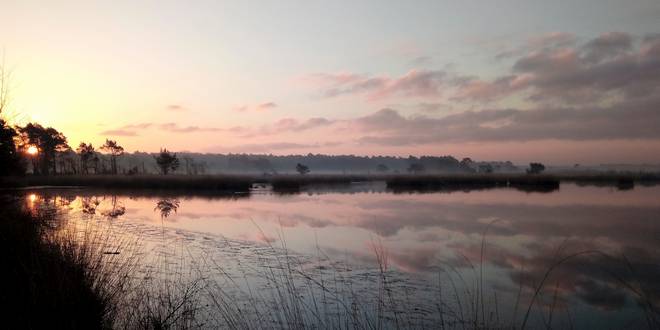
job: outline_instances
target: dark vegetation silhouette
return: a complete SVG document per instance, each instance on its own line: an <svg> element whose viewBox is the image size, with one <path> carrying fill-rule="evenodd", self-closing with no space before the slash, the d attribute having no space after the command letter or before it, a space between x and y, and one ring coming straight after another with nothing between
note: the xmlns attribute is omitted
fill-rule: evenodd
<svg viewBox="0 0 660 330"><path fill-rule="evenodd" d="M22 127L16 127L19 134L19 149L26 150L30 147L36 147L38 151L32 158L32 169L35 174L48 175L53 175L57 173L57 166L56 157L60 154L70 149L67 143L67 139L64 134L51 127L44 127L36 123L29 123Z"/></svg>
<svg viewBox="0 0 660 330"><path fill-rule="evenodd" d="M86 329L95 329L107 327L103 320L113 308L101 293L94 291L87 265L76 258L76 254L62 246L43 237L47 235L47 225L51 219L49 214L27 213L5 196L0 202L0 248L3 252L0 256L0 261L4 268L0 275L0 303L3 307L3 328L45 329L49 328Z"/></svg>
<svg viewBox="0 0 660 330"><path fill-rule="evenodd" d="M179 166L179 161L175 153L170 153L166 148L162 148L158 156L154 156L157 164L162 174L166 175L172 171L175 171Z"/></svg>
<svg viewBox="0 0 660 330"><path fill-rule="evenodd" d="M60 218L56 205L65 206L72 201L65 198L54 198L26 207L17 196L0 195L0 248L3 252L0 257L3 270L0 274L0 303L3 307L3 328L10 329L183 329L194 328L191 324L197 310L195 298L200 289L193 283L183 283L175 279L154 279L151 273L138 273L141 252L138 240L115 236L112 229L97 223L89 222L82 228L68 226L67 219ZM95 214L111 221L123 215L122 203L113 195L111 201L112 209L98 213L97 208L100 202L98 197L83 199L83 213L90 221Z"/></svg>
<svg viewBox="0 0 660 330"><path fill-rule="evenodd" d="M507 175L485 174L455 175L433 175L421 174L419 175L393 176L386 180L387 188L396 193L403 192L442 192L475 190L501 188L511 188L528 192L551 192L560 188L560 178L550 175L538 175L534 176L524 175Z"/></svg>
<svg viewBox="0 0 660 330"><path fill-rule="evenodd" d="M460 164L461 167L467 168L471 168L474 163L474 162L471 158L467 157L461 160L459 164Z"/></svg>
<svg viewBox="0 0 660 330"><path fill-rule="evenodd" d="M111 174L117 174L118 172L117 161L117 157L123 156L124 152L124 148L117 144L115 140L106 139L106 142L102 145L100 149L107 152L110 156L111 168Z"/></svg>
<svg viewBox="0 0 660 330"><path fill-rule="evenodd" d="M20 175L26 172L26 164L24 159L20 154L16 147L14 140L19 136L15 129L11 127L2 119L0 119L0 176L15 175Z"/></svg>
<svg viewBox="0 0 660 330"><path fill-rule="evenodd" d="M94 174L98 172L99 158L96 153L95 149L91 143L87 143L81 142L76 151L79 157L80 161L79 169L81 174L90 174L90 168L94 170ZM76 172L74 169L74 173Z"/></svg>
<svg viewBox="0 0 660 330"><path fill-rule="evenodd" d="M300 163L299 162L296 166L296 170L299 174L304 175L310 172L310 171L309 167Z"/></svg>
<svg viewBox="0 0 660 330"><path fill-rule="evenodd" d="M176 213L179 207L180 203L178 199L174 198L166 198L158 201L155 206L154 211L159 211L161 219L165 219L170 216L172 212Z"/></svg>
<svg viewBox="0 0 660 330"><path fill-rule="evenodd" d="M539 163L530 163L529 168L526 170L528 174L538 174L542 173L545 169L545 167L543 164Z"/></svg>

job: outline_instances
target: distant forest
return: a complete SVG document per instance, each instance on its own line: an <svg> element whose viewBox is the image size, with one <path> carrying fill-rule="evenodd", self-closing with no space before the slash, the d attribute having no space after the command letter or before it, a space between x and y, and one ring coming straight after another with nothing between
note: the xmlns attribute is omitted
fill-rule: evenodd
<svg viewBox="0 0 660 330"><path fill-rule="evenodd" d="M477 173L520 172L524 171L509 162L476 162L469 158L459 160L451 156L394 157L388 156L325 155L317 154L279 156L259 154L208 154L184 152L176 153L163 148L157 153L136 152L128 154L117 141L108 139L97 149L90 143L81 142L75 149L69 144L66 136L61 132L51 127L45 127L37 123L29 123L24 126L12 126L0 118L0 175L21 175L28 173L43 175L62 174L185 174L267 174L312 173L316 174L333 173L355 174L376 173ZM546 168L541 164L536 164L539 172Z"/></svg>
<svg viewBox="0 0 660 330"><path fill-rule="evenodd" d="M275 155L251 154L216 154L186 153L176 153L180 165L174 173L185 174L252 173L280 174L295 173L297 164L304 164L313 173L407 173L411 172L440 173L507 172L518 172L524 170L515 166L510 162L475 162L468 158L459 160L451 156L394 157L384 156L325 155L317 154L279 156ZM155 153L136 152L123 154L118 160L119 172L125 172L131 170L141 173L159 173L159 168L154 159Z"/></svg>
<svg viewBox="0 0 660 330"><path fill-rule="evenodd" d="M24 126L12 126L0 117L0 175L21 175L28 173L43 175L60 174L186 174L190 175L227 173L232 174L262 174L313 173L317 174L330 173L358 174L371 173L486 173L523 171L509 162L476 162L469 158L459 160L451 156L394 157L388 156L325 155L317 154L277 156L276 155L242 154L208 154L184 152L180 153L171 152L164 148L157 153L136 152L128 154L117 141L108 139L97 149L90 143L81 142L75 149L70 146L66 135L51 127L45 127L37 123L29 123Z"/></svg>

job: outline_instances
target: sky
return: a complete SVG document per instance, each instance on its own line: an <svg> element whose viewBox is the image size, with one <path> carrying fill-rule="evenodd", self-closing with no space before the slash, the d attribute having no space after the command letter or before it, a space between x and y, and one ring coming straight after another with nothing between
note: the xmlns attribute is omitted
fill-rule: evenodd
<svg viewBox="0 0 660 330"><path fill-rule="evenodd" d="M83 141L99 146L107 138L115 139L129 151L157 151L163 147L177 151L232 153L396 155L451 155L482 160L540 161L552 164L660 163L660 3L656 0L613 1L605 0L555 1L70 1L0 0L0 45L4 54L4 66L11 70L11 108L5 115L18 124L36 121L64 132L73 148Z"/></svg>

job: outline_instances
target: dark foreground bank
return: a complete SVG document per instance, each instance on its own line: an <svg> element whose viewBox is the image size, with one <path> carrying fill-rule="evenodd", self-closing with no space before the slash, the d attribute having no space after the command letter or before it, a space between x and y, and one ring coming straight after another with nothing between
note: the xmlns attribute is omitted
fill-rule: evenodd
<svg viewBox="0 0 660 330"><path fill-rule="evenodd" d="M0 273L0 306L2 306L2 329L90 329L107 328L113 312L110 294L95 284L98 279L91 268L93 260L83 254L77 253L73 246L52 240L47 233L47 228L52 225L51 218L52 214L37 212L31 213L10 197L3 197L0 201L0 263L3 269Z"/></svg>
<svg viewBox="0 0 660 330"><path fill-rule="evenodd" d="M67 225L66 220L59 215L57 208L39 206L35 204L27 205L20 198L0 194L0 262L2 266L0 273L0 328L5 329L178 329L199 328L198 324L193 324L197 307L197 296L201 287L194 283L174 283L155 280L149 276L138 276L137 270L140 264L140 247L138 242L112 236L111 231L99 230L93 226L79 227Z"/></svg>

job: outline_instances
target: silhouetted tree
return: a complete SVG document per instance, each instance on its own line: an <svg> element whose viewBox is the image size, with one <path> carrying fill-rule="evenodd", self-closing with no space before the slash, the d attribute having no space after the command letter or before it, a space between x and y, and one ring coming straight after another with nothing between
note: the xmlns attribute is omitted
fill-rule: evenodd
<svg viewBox="0 0 660 330"><path fill-rule="evenodd" d="M475 171L475 169L473 167L475 162L471 159L472 158L467 157L465 158L464 158L460 161L459 166L462 171L467 172L474 173Z"/></svg>
<svg viewBox="0 0 660 330"><path fill-rule="evenodd" d="M296 166L296 170L299 174L304 175L310 172L310 171L309 167L300 163L299 162Z"/></svg>
<svg viewBox="0 0 660 330"><path fill-rule="evenodd" d="M80 166L82 174L89 174L89 169L92 160L95 155L95 149L91 143L87 144L82 141L76 150L78 154L80 159Z"/></svg>
<svg viewBox="0 0 660 330"><path fill-rule="evenodd" d="M0 176L24 174L26 165L16 147L15 140L18 135L15 129L9 126L4 120L0 119Z"/></svg>
<svg viewBox="0 0 660 330"><path fill-rule="evenodd" d="M539 163L530 163L530 167L527 169L527 173L530 174L539 174L545 170L545 166L543 164Z"/></svg>
<svg viewBox="0 0 660 330"><path fill-rule="evenodd" d="M124 148L118 145L116 141L112 140L106 139L106 142L102 145L100 149L105 151L109 153L110 157L111 167L111 174L118 174L117 163L117 157L118 157L124 154Z"/></svg>
<svg viewBox="0 0 660 330"><path fill-rule="evenodd" d="M158 156L154 156L155 160L163 175L167 175L171 171L175 171L179 166L179 161L175 153L170 153L166 148L162 148Z"/></svg>
<svg viewBox="0 0 660 330"><path fill-rule="evenodd" d="M39 124L29 123L26 126L17 128L20 135L21 145L22 149L27 150L27 147L34 146L38 149L38 153L35 158L34 168L33 169L35 173L40 173L44 175L51 173L56 174L56 164L55 160L57 152L63 152L69 149L66 138L62 133L51 127L45 128Z"/></svg>
<svg viewBox="0 0 660 330"><path fill-rule="evenodd" d="M425 171L425 167L421 164L417 163L414 163L410 164L407 170L409 172L415 174L421 173Z"/></svg>

